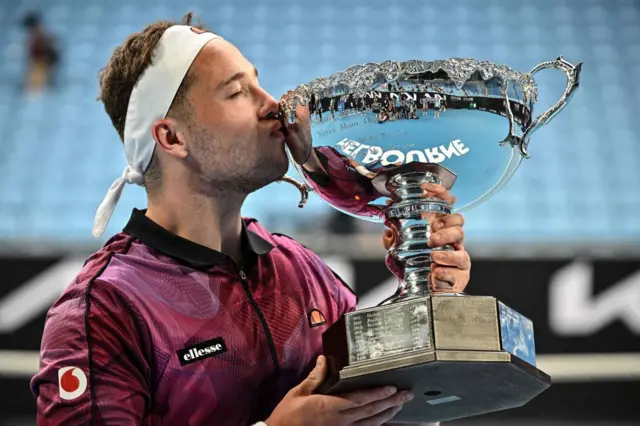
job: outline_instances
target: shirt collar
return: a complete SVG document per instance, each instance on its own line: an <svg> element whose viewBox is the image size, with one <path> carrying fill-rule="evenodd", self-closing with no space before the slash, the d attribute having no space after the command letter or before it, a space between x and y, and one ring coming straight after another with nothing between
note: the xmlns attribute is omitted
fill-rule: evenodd
<svg viewBox="0 0 640 426"><path fill-rule="evenodd" d="M136 238L143 243L167 255L187 262L195 267L208 267L216 264L225 263L231 260L226 254L209 248L177 235L171 232L154 222L146 216L146 210L133 209L130 220L122 231ZM243 255L245 259L252 258L251 254L263 255L269 252L274 246L257 234L249 230L244 220L242 220L242 231L241 235Z"/></svg>

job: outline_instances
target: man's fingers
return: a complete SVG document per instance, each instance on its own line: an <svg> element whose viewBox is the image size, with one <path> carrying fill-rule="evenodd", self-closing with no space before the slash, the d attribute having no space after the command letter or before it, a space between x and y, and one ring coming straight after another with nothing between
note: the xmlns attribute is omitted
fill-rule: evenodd
<svg viewBox="0 0 640 426"><path fill-rule="evenodd" d="M465 251L464 242L457 242L450 245L455 249L453 250L460 251Z"/></svg>
<svg viewBox="0 0 640 426"><path fill-rule="evenodd" d="M442 270L443 268L437 268L432 268L429 278L431 290L434 293L449 293L454 292L455 280L451 273L448 273Z"/></svg>
<svg viewBox="0 0 640 426"><path fill-rule="evenodd" d="M366 419L371 419L389 409L403 404L413 399L413 394L409 391L401 391L391 396L381 400L374 401L365 405L343 411L341 414L345 415L351 422L351 423Z"/></svg>
<svg viewBox="0 0 640 426"><path fill-rule="evenodd" d="M458 293L464 291L469 280L469 270L461 270L457 268L440 266L434 265L431 270L430 279L431 290L435 293L440 293L444 292L449 293L454 292Z"/></svg>
<svg viewBox="0 0 640 426"><path fill-rule="evenodd" d="M437 195L439 195L448 192L448 191L444 186L432 183L424 183L420 185L420 187L425 190L433 193Z"/></svg>
<svg viewBox="0 0 640 426"><path fill-rule="evenodd" d="M426 190L422 197L433 197L438 198L447 202L453 205L456 201L456 197L451 195L448 189L441 185L429 183L421 183L421 189Z"/></svg>
<svg viewBox="0 0 640 426"><path fill-rule="evenodd" d="M457 226L462 227L465 222L464 216L458 213L447 215L441 215L437 218L430 221L431 225L432 232L436 232L445 228L455 227Z"/></svg>
<svg viewBox="0 0 640 426"><path fill-rule="evenodd" d="M471 265L470 255L465 251L434 251L431 253L433 261L440 265L454 267L459 269L464 270L470 269Z"/></svg>
<svg viewBox="0 0 640 426"><path fill-rule="evenodd" d="M397 389L391 385L387 387L382 387L346 393L338 396L343 402L336 407L341 411L345 410L354 409L365 406L376 401L383 400L397 393Z"/></svg>
<svg viewBox="0 0 640 426"><path fill-rule="evenodd" d="M432 247L440 247L449 244L458 243L463 241L464 237L464 232L462 227L455 227L451 228L446 228L436 232L432 233L428 244Z"/></svg>
<svg viewBox="0 0 640 426"><path fill-rule="evenodd" d="M397 406L391 407L375 416L365 419L353 423L354 426L377 426L386 424L395 417L398 412L402 409L402 404Z"/></svg>
<svg viewBox="0 0 640 426"><path fill-rule="evenodd" d="M323 355L318 356L316 364L314 368L305 380L302 381L296 388L300 395L304 396L311 395L316 388L322 384L325 379L327 374L327 370L326 359Z"/></svg>

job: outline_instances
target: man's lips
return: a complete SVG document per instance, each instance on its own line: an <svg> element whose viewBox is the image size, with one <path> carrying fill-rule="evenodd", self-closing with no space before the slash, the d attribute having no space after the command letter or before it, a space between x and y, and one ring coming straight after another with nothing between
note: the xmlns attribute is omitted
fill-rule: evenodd
<svg viewBox="0 0 640 426"><path fill-rule="evenodd" d="M272 136L284 139L285 137L285 130L282 125L278 120L277 122L273 124L270 134Z"/></svg>

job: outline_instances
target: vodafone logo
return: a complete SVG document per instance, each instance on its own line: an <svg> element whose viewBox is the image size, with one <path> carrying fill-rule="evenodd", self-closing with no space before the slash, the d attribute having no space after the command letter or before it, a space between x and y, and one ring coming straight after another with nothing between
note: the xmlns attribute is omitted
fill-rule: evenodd
<svg viewBox="0 0 640 426"><path fill-rule="evenodd" d="M65 400L72 400L78 397L84 393L87 387L87 378L84 372L80 368L74 367L63 367L58 370L59 382L59 393L61 398Z"/></svg>

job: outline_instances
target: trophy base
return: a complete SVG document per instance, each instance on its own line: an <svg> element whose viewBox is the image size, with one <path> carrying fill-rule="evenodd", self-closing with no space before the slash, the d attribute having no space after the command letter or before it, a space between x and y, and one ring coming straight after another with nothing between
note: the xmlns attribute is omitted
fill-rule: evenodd
<svg viewBox="0 0 640 426"><path fill-rule="evenodd" d="M549 387L551 383L550 377L535 367L535 348L533 342L533 325L529 320L493 297L481 296L456 296L428 295L346 314L323 334L323 346L329 369L328 377L316 393L335 394L381 386L395 385L399 390L411 390L415 396L413 400L405 404L394 420L401 422L436 422L468 417L522 406Z"/></svg>
<svg viewBox="0 0 640 426"><path fill-rule="evenodd" d="M400 412L394 417L394 421L412 423L446 421L514 408L524 405L549 387L551 383L550 377L543 372L507 352L426 351L384 360L379 360L356 366L348 366L337 372L317 391L324 394L336 394L380 386L393 385L402 390L412 390L415 395L413 400L405 404ZM328 361L331 369L332 360L329 356Z"/></svg>

